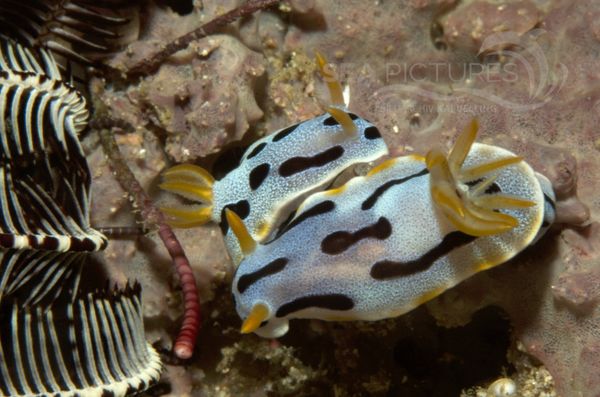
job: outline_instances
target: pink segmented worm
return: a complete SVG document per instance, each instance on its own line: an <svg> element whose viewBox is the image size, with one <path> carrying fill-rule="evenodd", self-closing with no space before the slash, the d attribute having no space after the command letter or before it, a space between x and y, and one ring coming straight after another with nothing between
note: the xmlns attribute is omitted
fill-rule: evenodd
<svg viewBox="0 0 600 397"><path fill-rule="evenodd" d="M158 227L158 233L172 259L176 271L179 276L184 298L184 309L183 322L174 345L174 354L181 359L188 359L192 356L200 326L200 308L196 283L191 267L183 249L161 211L156 208L150 198L135 177L122 156L111 129L107 128L100 128L101 142L105 152L111 161L111 166L120 185L135 201L136 207L140 209L141 216L147 228ZM99 122L99 126L106 127Z"/></svg>
<svg viewBox="0 0 600 397"><path fill-rule="evenodd" d="M180 244L172 230L166 223L164 215L156 208L131 171L122 157L117 144L110 129L119 125L122 121L104 119L97 117L95 128L100 129L101 140L106 154L111 160L111 165L121 186L131 195L139 208L146 226L154 225L158 226L158 233L171 257L176 271L179 276L184 298L184 307L183 322L174 345L174 354L181 359L188 359L192 356L200 326L200 307L195 279L189 262ZM278 4L281 0L249 0L248 2L230 11L215 18L194 31L190 32L168 44L148 61L144 61L127 72L128 76L148 74L175 52L186 47L193 41L207 36L216 32L222 27L234 21L260 10Z"/></svg>
<svg viewBox="0 0 600 397"><path fill-rule="evenodd" d="M181 359L188 359L192 356L200 326L200 308L198 294L194 275L188 260L179 242L176 238L171 228L162 222L159 226L158 233L162 240L173 261L176 271L179 276L183 294L184 302L184 306L183 321L178 335L175 342L173 350L176 356Z"/></svg>

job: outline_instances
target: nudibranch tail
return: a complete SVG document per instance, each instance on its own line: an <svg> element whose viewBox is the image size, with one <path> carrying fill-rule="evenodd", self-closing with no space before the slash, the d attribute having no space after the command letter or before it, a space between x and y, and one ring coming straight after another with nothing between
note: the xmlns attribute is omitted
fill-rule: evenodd
<svg viewBox="0 0 600 397"><path fill-rule="evenodd" d="M316 51L316 62L320 73L327 85L330 94L330 98L332 105L337 106L345 106L345 103L343 95L343 91L340 83L337 79L333 70L328 65L326 60L323 55Z"/></svg>
<svg viewBox="0 0 600 397"><path fill-rule="evenodd" d="M506 167L520 162L523 158L516 156L508 157L463 169L464 162L476 138L478 127L477 121L473 120L465 130L457 139L447 158L438 150L431 150L426 157L426 163L430 173L431 183L431 194L434 202L447 218L459 231L474 236L486 236L503 233L519 225L517 219L512 216L498 211L500 209L506 209L525 208L533 206L534 202L503 194L484 194L487 189L493 185L496 176L490 174Z"/></svg>
<svg viewBox="0 0 600 397"><path fill-rule="evenodd" d="M350 137L358 137L357 133L358 131L357 127L348 113L338 108L333 107L329 107L327 110L331 115L342 127L344 132Z"/></svg>
<svg viewBox="0 0 600 397"><path fill-rule="evenodd" d="M260 303L256 303L252 308L250 313L243 323L240 332L243 334L247 334L253 332L259 328L262 322L268 318L269 312L268 308L264 304Z"/></svg>
<svg viewBox="0 0 600 397"><path fill-rule="evenodd" d="M257 243L253 238L246 227L242 219L234 212L226 207L225 212L227 221L232 231L236 237L239 243L242 253L245 257L251 254L256 248Z"/></svg>
<svg viewBox="0 0 600 397"><path fill-rule="evenodd" d="M203 168L195 165L187 164L183 164L172 167L163 173L163 182L158 186L162 189L179 195L185 198L203 204L181 209L177 208L169 208L161 207L161 210L170 218L169 222L170 226L185 228L198 226L206 223L211 220L213 197L213 189L214 180L210 173Z"/></svg>

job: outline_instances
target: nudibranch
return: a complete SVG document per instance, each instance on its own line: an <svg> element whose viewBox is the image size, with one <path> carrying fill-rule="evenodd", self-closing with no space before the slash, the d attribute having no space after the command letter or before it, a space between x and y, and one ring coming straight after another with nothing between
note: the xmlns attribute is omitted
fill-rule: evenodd
<svg viewBox="0 0 600 397"><path fill-rule="evenodd" d="M437 150L430 151L426 157L412 155L390 159L371 170L367 175L353 178L339 188L313 194L304 201L293 218L272 241L256 246L254 252L243 259L236 272L232 287L238 313L243 320L242 333L254 332L265 337L279 337L287 332L290 318L311 318L327 320L375 320L397 316L413 309L474 274L509 260L539 237L554 220L554 194L548 180L536 172L518 156L500 147L476 143L477 124L474 120L458 138L448 156Z"/></svg>
<svg viewBox="0 0 600 397"><path fill-rule="evenodd" d="M373 124L349 112L344 103L341 86L327 67L324 59L318 54L317 62L329 88L332 105L325 114L277 131L253 143L245 152L238 167L216 182L204 168L189 164L177 165L164 172L161 188L202 204L191 206L187 208L160 208L170 217L172 225L178 227L191 227L201 225L211 220L219 224L225 237L226 246L236 266L245 254L252 250L254 242L263 243L269 241L275 234L282 223L294 212L301 201L313 192L327 188L337 176L352 165L373 161L388 153L387 147L378 130ZM250 238L243 238L240 244L230 229L231 222L243 221Z"/></svg>

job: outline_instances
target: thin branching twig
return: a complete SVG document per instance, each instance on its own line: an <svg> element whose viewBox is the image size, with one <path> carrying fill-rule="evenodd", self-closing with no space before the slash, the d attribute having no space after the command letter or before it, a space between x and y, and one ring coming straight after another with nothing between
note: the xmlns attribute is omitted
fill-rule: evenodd
<svg viewBox="0 0 600 397"><path fill-rule="evenodd" d="M158 233L172 259L176 271L179 276L184 300L184 307L183 322L175 342L173 350L176 356L181 359L189 359L193 353L200 324L200 308L195 278L189 262L182 247L162 213L153 203L136 178L123 158L114 137L113 129L105 128L100 128L100 138L105 153L110 160L110 165L114 172L117 180L121 186L130 196L139 210L146 229L158 229Z"/></svg>
<svg viewBox="0 0 600 397"><path fill-rule="evenodd" d="M192 356L200 324L200 308L196 283L191 267L183 249L161 211L156 208L133 174L124 160L114 138L113 127L118 126L119 122L115 120L104 120L98 117L91 125L100 132L100 137L105 153L110 158L110 165L113 170L120 185L130 196L139 210L146 230L158 229L158 233L171 257L181 282L184 300L184 309L183 322L173 349L176 356L181 359L187 359ZM163 49L147 60L142 61L127 72L128 78L151 74L169 57L178 51L187 48L191 42L208 36L215 33L221 28L239 19L279 3L281 0L249 0L247 3L213 19L199 28L182 36L166 45Z"/></svg>
<svg viewBox="0 0 600 397"><path fill-rule="evenodd" d="M188 47L191 42L208 36L214 34L221 28L237 20L250 15L260 10L265 9L281 2L278 0L251 0L246 3L226 13L216 17L199 28L180 37L165 45L163 49L148 59L141 62L134 66L126 74L130 78L147 75L153 72L170 56L179 51Z"/></svg>

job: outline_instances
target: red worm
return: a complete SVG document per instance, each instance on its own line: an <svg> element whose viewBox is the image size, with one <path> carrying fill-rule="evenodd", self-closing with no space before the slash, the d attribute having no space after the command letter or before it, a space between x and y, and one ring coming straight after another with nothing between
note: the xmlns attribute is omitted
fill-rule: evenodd
<svg viewBox="0 0 600 397"><path fill-rule="evenodd" d="M171 228L166 224L164 216L154 205L129 168L123 158L110 128L125 124L121 121L99 117L91 124L93 128L100 129L101 141L107 155L111 160L111 165L121 186L131 195L141 211L142 217L146 225L157 225L159 234L169 253L179 276L184 298L184 306L183 323L174 345L174 354L181 359L188 359L192 356L200 326L200 307L195 279L189 262L181 246ZM234 21L279 3L281 0L249 0L248 2L226 13L215 18L194 31L190 32L168 44L148 61L145 61L129 70L128 75L148 74L175 52L188 46L192 41L200 39L216 32L221 28Z"/></svg>
<svg viewBox="0 0 600 397"><path fill-rule="evenodd" d="M200 326L200 308L195 278L192 269L186 256L179 242L176 238L172 230L167 224L160 223L158 232L164 244L172 259L182 287L184 302L183 322L174 345L174 352L177 357L181 359L188 359L192 356Z"/></svg>
<svg viewBox="0 0 600 397"><path fill-rule="evenodd" d="M191 267L183 249L172 230L166 223L165 217L155 206L127 165L122 156L111 130L103 127L100 131L101 141L105 152L111 161L111 166L119 183L133 198L137 206L141 211L142 218L145 222L147 229L152 225L157 225L159 235L173 261L175 269L179 276L184 298L184 309L183 322L174 346L174 354L181 359L188 359L192 356L200 326L200 307L195 279Z"/></svg>

